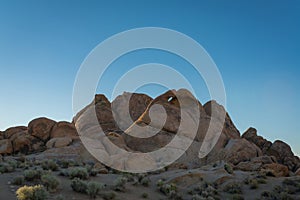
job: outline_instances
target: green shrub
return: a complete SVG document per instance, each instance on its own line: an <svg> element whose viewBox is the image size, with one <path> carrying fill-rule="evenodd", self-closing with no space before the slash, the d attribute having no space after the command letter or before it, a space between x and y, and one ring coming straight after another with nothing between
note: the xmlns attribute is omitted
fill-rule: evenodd
<svg viewBox="0 0 300 200"><path fill-rule="evenodd" d="M61 195L56 196L54 199L57 200L64 200L65 198Z"/></svg>
<svg viewBox="0 0 300 200"><path fill-rule="evenodd" d="M262 178L258 178L257 180L259 184L266 184L268 182L266 180Z"/></svg>
<svg viewBox="0 0 300 200"><path fill-rule="evenodd" d="M127 181L127 180L126 178L122 176L123 177L119 177L114 183L114 190L117 191L124 192L126 188L125 189L125 185Z"/></svg>
<svg viewBox="0 0 300 200"><path fill-rule="evenodd" d="M146 186L144 187L148 187L151 181L150 180L148 177L145 177L140 180L141 185Z"/></svg>
<svg viewBox="0 0 300 200"><path fill-rule="evenodd" d="M206 199L201 196L197 194L195 194L192 196L192 200L203 200Z"/></svg>
<svg viewBox="0 0 300 200"><path fill-rule="evenodd" d="M226 163L225 165L224 163L224 168L229 174L233 174L233 170L231 166L232 165L230 165Z"/></svg>
<svg viewBox="0 0 300 200"><path fill-rule="evenodd" d="M162 185L161 184L158 185L161 185L161 186L158 187L159 191L166 195L171 195L169 194L173 191L176 191L177 189L176 185L172 183L170 184L163 183Z"/></svg>
<svg viewBox="0 0 300 200"><path fill-rule="evenodd" d="M244 200L244 197L242 195L238 194L234 194L232 197L232 200Z"/></svg>
<svg viewBox="0 0 300 200"><path fill-rule="evenodd" d="M35 185L37 186L24 186L20 188L16 191L17 199L20 200L44 200L48 199L48 194L44 187L40 185Z"/></svg>
<svg viewBox="0 0 300 200"><path fill-rule="evenodd" d="M43 170L47 170L56 171L58 170L58 166L56 162L52 160L46 160L42 162L41 167L42 165Z"/></svg>
<svg viewBox="0 0 300 200"><path fill-rule="evenodd" d="M58 164L60 167L65 169L71 166L71 164L69 160L62 160L58 161Z"/></svg>
<svg viewBox="0 0 300 200"><path fill-rule="evenodd" d="M96 182L89 182L87 185L87 193L90 197L91 198L97 198L95 197L99 194L100 190L104 188L104 185Z"/></svg>
<svg viewBox="0 0 300 200"><path fill-rule="evenodd" d="M41 178L42 183L46 188L47 190L52 192L56 191L56 190L60 183L58 179L55 177L51 175L47 174L45 176L44 174Z"/></svg>
<svg viewBox="0 0 300 200"><path fill-rule="evenodd" d="M258 181L255 179L251 179L249 183L250 185L250 189L257 189L258 187Z"/></svg>
<svg viewBox="0 0 300 200"><path fill-rule="evenodd" d="M242 194L242 190L239 184L237 183L229 183L224 187L223 191L228 193L235 194Z"/></svg>
<svg viewBox="0 0 300 200"><path fill-rule="evenodd" d="M63 169L59 171L58 175L60 176L69 177L69 173L67 169Z"/></svg>
<svg viewBox="0 0 300 200"><path fill-rule="evenodd" d="M24 173L25 180L30 181L39 180L41 178L42 172L39 170L25 170Z"/></svg>
<svg viewBox="0 0 300 200"><path fill-rule="evenodd" d="M15 171L15 166L10 164L11 163L1 163L0 166L0 173L10 173Z"/></svg>
<svg viewBox="0 0 300 200"><path fill-rule="evenodd" d="M89 174L87 169L83 167L74 167L76 168L72 168L69 173L69 175L71 179L75 178L84 179L82 180L87 180L89 178Z"/></svg>
<svg viewBox="0 0 300 200"><path fill-rule="evenodd" d="M156 184L157 187L159 188L163 186L164 185L164 181L161 179L159 179Z"/></svg>
<svg viewBox="0 0 300 200"><path fill-rule="evenodd" d="M147 193L143 193L142 196L142 198L147 199L148 198L148 194Z"/></svg>
<svg viewBox="0 0 300 200"><path fill-rule="evenodd" d="M25 177L23 176L18 176L14 178L12 182L13 185L23 185L25 180Z"/></svg>
<svg viewBox="0 0 300 200"><path fill-rule="evenodd" d="M87 183L78 178L74 178L71 183L71 187L73 190L74 191L80 193L85 193L83 194L87 193Z"/></svg>
<svg viewBox="0 0 300 200"><path fill-rule="evenodd" d="M105 200L111 200L115 199L116 195L116 193L114 192L103 192L99 194L101 195L100 196Z"/></svg>

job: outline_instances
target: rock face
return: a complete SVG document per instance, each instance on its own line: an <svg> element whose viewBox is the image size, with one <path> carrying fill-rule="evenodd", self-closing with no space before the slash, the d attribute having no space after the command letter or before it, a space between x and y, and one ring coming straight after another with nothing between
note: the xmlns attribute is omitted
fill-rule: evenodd
<svg viewBox="0 0 300 200"><path fill-rule="evenodd" d="M11 154L13 151L12 145L10 140L8 139L3 139L5 140L1 140L0 143L0 154L5 154L3 155L7 154Z"/></svg>
<svg viewBox="0 0 300 200"><path fill-rule="evenodd" d="M117 123L117 124L120 129L125 131L130 126L143 114L148 106L152 100L152 98L144 94L140 94L124 92L122 95L117 96L111 105L112 105L112 110L114 118L114 119Z"/></svg>
<svg viewBox="0 0 300 200"><path fill-rule="evenodd" d="M4 134L4 139L10 139L11 137L12 136L17 133L25 131L27 131L27 127L23 126L18 126L16 127L8 128L8 129L4 131L3 136Z"/></svg>
<svg viewBox="0 0 300 200"><path fill-rule="evenodd" d="M163 148L184 152L169 168L195 168L222 160L230 163L235 169L249 171L265 171L276 176L287 176L291 170L299 176L300 162L298 157L294 155L289 145L279 140L273 143L258 135L256 129L250 127L241 137L239 131L224 108L215 101L210 101L203 105L188 91L184 89L170 90L154 99L144 94L124 93L111 102L103 94L96 95L94 101L75 116L72 123L66 122L56 122L47 118L40 118L32 120L27 127L21 126L10 128L0 133L0 156L41 152L34 156L38 159L50 158L83 159L96 161L82 144L84 143L102 151L101 156L113 158L112 164L123 169L133 168L137 165L147 167L151 166L156 167L160 166L162 157L155 158L143 154L144 163L140 163L135 156L125 154L124 150L128 152L150 152ZM182 147L179 142L171 143L176 136L192 143L187 150ZM209 154L199 159L199 149L211 150ZM107 174L107 169L99 163L99 170ZM78 139L79 136L90 140L83 142ZM219 136L217 141L215 135Z"/></svg>
<svg viewBox="0 0 300 200"><path fill-rule="evenodd" d="M218 113L217 116L221 116L223 114L221 113L226 113L225 121L224 124L223 133L230 138L240 138L240 133L237 128L236 128L229 115L226 111L223 106L219 105L215 100L207 102L207 103L203 106L207 115L211 117L212 115L212 107L215 106Z"/></svg>
<svg viewBox="0 0 300 200"><path fill-rule="evenodd" d="M56 122L50 119L46 118L38 118L31 121L28 126L28 133L33 136L36 137L45 142L46 141L50 138L50 134L52 129Z"/></svg>
<svg viewBox="0 0 300 200"><path fill-rule="evenodd" d="M265 164L263 167L264 170L267 174L272 175L276 177L284 177L289 176L289 170L287 166L281 164L275 163L271 163L273 164Z"/></svg>
<svg viewBox="0 0 300 200"><path fill-rule="evenodd" d="M267 140L262 137L257 135L257 130L253 128L249 128L243 135L242 137L255 144L262 150L263 154L270 156L274 156L278 162L282 164L287 166L291 171L295 172L300 166L300 161L298 157L294 155L289 145L279 140L278 140L273 143Z"/></svg>
<svg viewBox="0 0 300 200"><path fill-rule="evenodd" d="M22 132L17 133L11 137L14 153L21 153L26 154L30 152L33 152L38 151L44 149L44 143L38 139L28 134L26 130Z"/></svg>
<svg viewBox="0 0 300 200"><path fill-rule="evenodd" d="M242 135L242 138L244 138L251 142L255 144L262 150L264 154L267 154L268 149L271 147L272 143L269 141L260 136L257 135L257 130L251 127Z"/></svg>
<svg viewBox="0 0 300 200"><path fill-rule="evenodd" d="M296 176L300 176L300 167L295 173Z"/></svg>
<svg viewBox="0 0 300 200"><path fill-rule="evenodd" d="M74 124L67 122L62 121L55 124L52 129L50 136L52 138L67 137L74 138L78 137L78 135Z"/></svg>
<svg viewBox="0 0 300 200"><path fill-rule="evenodd" d="M300 166L300 162L299 158L294 155L289 145L281 141L277 140L278 141L275 141L269 149L268 151L268 155L271 155L276 157L279 162L285 165L292 171L296 171Z"/></svg>
<svg viewBox="0 0 300 200"><path fill-rule="evenodd" d="M250 159L253 158L263 155L261 150L254 144L249 142L245 139L230 139L227 145L225 146L224 151L224 158L229 162L235 165L241 162L252 160Z"/></svg>
<svg viewBox="0 0 300 200"><path fill-rule="evenodd" d="M114 120L111 108L111 104L108 100L104 95L96 95L94 100L91 104L86 107L81 111L74 117L73 121L78 131L84 131L91 128L95 126L101 126L103 132L107 133L109 132L118 130ZM96 119L95 121L93 120L94 114L93 115L94 111L96 114Z"/></svg>
<svg viewBox="0 0 300 200"><path fill-rule="evenodd" d="M60 137L56 138L53 138L47 142L46 146L48 149L53 148L58 148L65 147L71 144L72 142L72 138L68 137Z"/></svg>

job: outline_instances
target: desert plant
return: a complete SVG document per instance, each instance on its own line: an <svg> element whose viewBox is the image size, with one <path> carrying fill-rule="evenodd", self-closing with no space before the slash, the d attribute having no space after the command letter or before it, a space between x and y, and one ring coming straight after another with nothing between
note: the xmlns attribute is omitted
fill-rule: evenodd
<svg viewBox="0 0 300 200"><path fill-rule="evenodd" d="M258 181L255 179L251 179L249 183L250 187L250 189L257 189L258 187Z"/></svg>
<svg viewBox="0 0 300 200"><path fill-rule="evenodd" d="M78 178L74 178L71 183L71 187L73 190L74 191L80 193L85 193L83 194L87 193L87 183Z"/></svg>
<svg viewBox="0 0 300 200"><path fill-rule="evenodd" d="M89 182L87 185L87 193L90 197L91 198L96 198L96 197L100 191L100 190L104 188L104 185L96 182Z"/></svg>
<svg viewBox="0 0 300 200"><path fill-rule="evenodd" d="M159 179L156 184L157 187L159 188L163 186L164 182L162 179Z"/></svg>
<svg viewBox="0 0 300 200"><path fill-rule="evenodd" d="M14 178L12 182L12 184L17 185L23 185L25 180L25 177L23 176L18 176Z"/></svg>
<svg viewBox="0 0 300 200"><path fill-rule="evenodd" d="M192 200L204 200L206 199L201 196L197 194L195 194L192 196Z"/></svg>
<svg viewBox="0 0 300 200"><path fill-rule="evenodd" d="M87 180L89 178L89 174L87 169L83 167L74 167L76 168L72 168L69 173L69 175L71 179L75 178L84 179L82 180Z"/></svg>
<svg viewBox="0 0 300 200"><path fill-rule="evenodd" d="M223 191L228 193L235 194L242 194L242 190L239 184L234 182L232 183L228 183L223 189Z"/></svg>
<svg viewBox="0 0 300 200"><path fill-rule="evenodd" d="M64 200L65 198L61 195L59 195L55 197L55 200Z"/></svg>
<svg viewBox="0 0 300 200"><path fill-rule="evenodd" d="M115 199L116 195L116 193L111 191L112 192L104 192L100 193L100 196L105 200L111 200Z"/></svg>
<svg viewBox="0 0 300 200"><path fill-rule="evenodd" d="M230 165L226 163L225 165L224 163L224 168L229 174L233 174L233 170L231 166L232 165Z"/></svg>
<svg viewBox="0 0 300 200"><path fill-rule="evenodd" d="M143 193L142 196L142 198L147 199L148 197L148 193Z"/></svg>
<svg viewBox="0 0 300 200"><path fill-rule="evenodd" d="M43 171L37 170L25 170L24 173L25 180L30 181L39 180L41 178L42 172Z"/></svg>
<svg viewBox="0 0 300 200"><path fill-rule="evenodd" d="M163 194L168 195L173 191L176 191L177 189L176 185L172 183L170 184L163 184L159 189Z"/></svg>
<svg viewBox="0 0 300 200"><path fill-rule="evenodd" d="M17 199L20 200L46 200L48 197L48 193L44 188L44 187L40 185L35 185L37 186L24 186L20 188L16 191Z"/></svg>
<svg viewBox="0 0 300 200"><path fill-rule="evenodd" d="M42 175L41 179L42 183L46 188L47 190L52 192L56 191L56 190L60 183L58 179L55 177L51 175L47 174L46 175Z"/></svg>
<svg viewBox="0 0 300 200"><path fill-rule="evenodd" d="M58 170L58 166L56 162L53 160L47 160L43 161L41 165L44 170L58 171L56 170Z"/></svg>
<svg viewBox="0 0 300 200"><path fill-rule="evenodd" d="M69 167L70 165L70 161L68 160L66 160L62 159L64 160L59 160L57 163L60 167L65 169Z"/></svg>
<svg viewBox="0 0 300 200"><path fill-rule="evenodd" d="M234 200L244 200L244 197L242 195L238 194L234 194L231 199Z"/></svg>
<svg viewBox="0 0 300 200"><path fill-rule="evenodd" d="M259 184L266 184L267 183L266 179L260 178L258 178L257 181Z"/></svg>
<svg viewBox="0 0 300 200"><path fill-rule="evenodd" d="M1 163L0 166L0 173L10 173L15 171L15 165L13 165L9 163Z"/></svg>
<svg viewBox="0 0 300 200"><path fill-rule="evenodd" d="M148 177L145 177L140 180L141 185L146 186L144 187L148 187L151 181L150 180Z"/></svg>
<svg viewBox="0 0 300 200"><path fill-rule="evenodd" d="M127 178L123 176L119 177L114 183L114 190L117 191L124 192L126 188L125 187L127 180Z"/></svg>

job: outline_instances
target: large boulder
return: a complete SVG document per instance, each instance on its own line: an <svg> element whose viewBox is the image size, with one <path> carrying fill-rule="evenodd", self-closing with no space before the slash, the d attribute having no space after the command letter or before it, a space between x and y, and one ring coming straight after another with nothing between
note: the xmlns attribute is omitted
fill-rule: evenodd
<svg viewBox="0 0 300 200"><path fill-rule="evenodd" d="M291 171L296 171L300 165L300 161L298 157L294 155L292 151L290 146L284 142L279 140L276 140L271 146L268 150L268 155L270 155L274 156L278 159L279 163L286 165Z"/></svg>
<svg viewBox="0 0 300 200"><path fill-rule="evenodd" d="M53 127L56 123L56 122L50 119L46 118L38 118L31 121L28 126L28 133L33 136L40 139L41 140L45 142L48 140L49 140L51 131Z"/></svg>
<svg viewBox="0 0 300 200"><path fill-rule="evenodd" d="M255 157L261 156L263 155L262 152L255 144L251 143L245 139L230 139L228 143L225 147L223 151L224 157L224 159L231 163L235 165L241 162L248 161Z"/></svg>
<svg viewBox="0 0 300 200"><path fill-rule="evenodd" d="M27 127L23 126L16 126L18 127L13 127L9 128L4 131L4 135L3 133L5 139L9 139L14 135L17 133L18 133L22 132L27 131Z"/></svg>
<svg viewBox="0 0 300 200"><path fill-rule="evenodd" d="M0 154L3 154L4 155L13 153L13 148L10 140L8 139L3 139L5 140L0 140Z"/></svg>
<svg viewBox="0 0 300 200"><path fill-rule="evenodd" d="M124 92L123 94L116 97L113 101L111 105L114 119L116 122L119 128L125 131L130 126L142 115L152 100L152 98L147 95L134 93Z"/></svg>
<svg viewBox="0 0 300 200"><path fill-rule="evenodd" d="M53 138L49 140L46 144L46 146L48 149L53 148L58 148L65 147L71 144L72 142L72 138L68 137L59 137L57 138Z"/></svg>
<svg viewBox="0 0 300 200"><path fill-rule="evenodd" d="M296 176L300 176L300 168L298 168L295 173Z"/></svg>
<svg viewBox="0 0 300 200"><path fill-rule="evenodd" d="M267 156L261 156L259 157L255 157L253 158L249 161L241 162L234 166L235 169L246 171L259 171L262 167L263 165L267 164L271 164L276 162L276 158L275 157Z"/></svg>
<svg viewBox="0 0 300 200"><path fill-rule="evenodd" d="M272 143L269 141L260 136L257 135L257 130L254 128L250 127L242 136L242 138L244 138L258 146L262 151L265 154L267 154L268 149L271 147Z"/></svg>
<svg viewBox="0 0 300 200"><path fill-rule="evenodd" d="M78 137L77 131L74 124L67 122L61 121L63 122L59 122L54 125L51 132L50 137L51 138L67 137L74 138Z"/></svg>
<svg viewBox="0 0 300 200"><path fill-rule="evenodd" d="M270 164L266 164L261 167L263 168L262 171L264 172L268 175L274 176L277 177L284 177L289 176L289 170L287 166L277 163L272 163Z"/></svg>
<svg viewBox="0 0 300 200"><path fill-rule="evenodd" d="M107 98L103 95L102 94L98 94L96 95L95 96L94 101L79 112L77 114L73 119L73 122L78 132L82 132L86 131L86 130L96 126L97 127L100 125L101 128L104 133L108 133L114 131L118 131L119 129L115 123L112 112L111 108L111 104ZM93 116L97 118L94 120Z"/></svg>
<svg viewBox="0 0 300 200"><path fill-rule="evenodd" d="M27 131L23 131L15 134L10 138L13 147L14 153L20 153L27 154L31 152L34 152L44 150L44 145L42 141L41 141L37 138L33 136L28 134Z"/></svg>
<svg viewBox="0 0 300 200"><path fill-rule="evenodd" d="M230 138L240 138L240 133L237 128L236 128L229 115L226 111L224 107L216 102L217 101L213 100L208 102L203 106L203 107L205 111L208 116L212 117L212 109L214 108L216 111L216 118L220 121L224 120L224 119L222 119L224 113L226 113L225 118L224 126L223 129L222 133L229 137Z"/></svg>
<svg viewBox="0 0 300 200"><path fill-rule="evenodd" d="M202 106L199 102L195 102L195 98L191 93L186 90L181 89L177 91L174 90L168 91L154 99L149 105L146 110L133 125L128 128L125 132L124 137L125 141L129 148L138 151L144 152L148 152L153 151L159 149L169 143L177 133L180 124L183 116L185 121L185 127L181 127L184 132L186 137L189 137L191 131L195 131L196 125L200 120L200 116L196 116L195 113L199 112L199 110L196 112L192 106L188 106L193 103L198 104L198 109L205 114L205 112ZM183 101L179 103L178 96ZM144 138L139 138L142 136Z"/></svg>

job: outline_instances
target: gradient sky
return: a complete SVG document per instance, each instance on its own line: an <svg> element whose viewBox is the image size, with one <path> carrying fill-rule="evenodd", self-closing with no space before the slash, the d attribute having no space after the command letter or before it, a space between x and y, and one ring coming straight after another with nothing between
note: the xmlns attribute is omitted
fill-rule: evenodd
<svg viewBox="0 0 300 200"><path fill-rule="evenodd" d="M72 91L77 71L87 54L102 41L119 32L134 28L150 26L169 28L179 31L193 38L203 46L214 60L218 67L223 78L227 95L227 109L237 127L242 133L250 126L257 128L259 133L270 140L280 139L290 144L295 152L300 156L300 125L299 120L300 86L299 82L300 72L300 1L243 0L211 1L94 1L63 1L59 0L43 1L0 0L0 92L1 96L0 113L0 130L4 130L9 127L19 125L25 125L34 118L44 116L57 120L72 120ZM180 70L192 82L197 80L193 75L192 71L182 67L188 64L178 58L163 52L149 50L130 54L114 63L109 74L99 86L99 93L108 94L114 83L127 70L136 65L151 62L156 62L170 65ZM200 80L197 92L197 96L203 104L210 99ZM147 86L139 90L154 96L158 94L164 90L157 86Z"/></svg>

